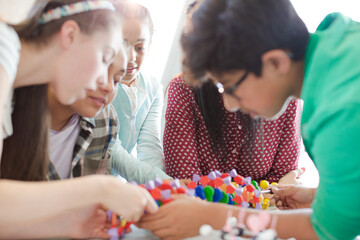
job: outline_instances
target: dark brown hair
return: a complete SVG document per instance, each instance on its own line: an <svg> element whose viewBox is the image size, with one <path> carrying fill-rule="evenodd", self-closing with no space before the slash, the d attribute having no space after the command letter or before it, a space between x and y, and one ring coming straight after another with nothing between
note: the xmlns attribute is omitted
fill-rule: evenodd
<svg viewBox="0 0 360 240"><path fill-rule="evenodd" d="M49 111L47 91L47 85L38 85L18 88L14 90L14 108L12 116L13 128L13 135L4 140L4 145L1 160L1 178L19 180L38 181L45 180L49 162L48 147L49 116ZM37 0L33 8L27 21L13 27L17 32L21 40L22 40L40 47L47 44L50 38L60 30L64 22L71 19L77 22L82 32L86 34L90 34L96 31L100 31L109 30L111 26L115 24L120 26L120 22L118 16L110 10L103 9L84 12L61 18L39 26L40 17L42 13L47 11L69 3L81 2L83 0Z"/></svg>
<svg viewBox="0 0 360 240"><path fill-rule="evenodd" d="M48 154L49 111L47 97L47 85L32 86L17 88L14 92L13 98L15 102L14 109L12 116L13 131L13 135L5 139L1 161L1 178L8 179L35 181L44 180L47 172L49 159Z"/></svg>
<svg viewBox="0 0 360 240"><path fill-rule="evenodd" d="M236 70L246 70L260 76L262 67L261 58L265 52L275 49L281 49L290 53L293 61L302 61L304 58L309 37L308 31L304 23L297 14L289 0L203 0L198 6L191 16L190 23L182 34L181 41L181 45L184 52L184 72L190 72L191 82L203 81L206 80L205 76L208 71L219 75Z"/></svg>

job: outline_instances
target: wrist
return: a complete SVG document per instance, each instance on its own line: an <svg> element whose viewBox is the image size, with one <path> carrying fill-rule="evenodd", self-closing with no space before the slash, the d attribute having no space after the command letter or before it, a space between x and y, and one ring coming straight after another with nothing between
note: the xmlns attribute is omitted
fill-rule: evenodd
<svg viewBox="0 0 360 240"><path fill-rule="evenodd" d="M88 188L93 191L94 196L93 197L93 204L101 204L105 206L107 202L107 199L109 199L111 195L111 192L114 191L115 187L115 181L119 181L113 177L109 176L105 176L101 175L103 176L94 176L92 183L94 187ZM95 191L92 190L94 189Z"/></svg>
<svg viewBox="0 0 360 240"><path fill-rule="evenodd" d="M203 211L197 214L201 214L203 220L203 224L208 224L217 230L222 229L226 222L227 215L227 211L225 211L224 204L218 203L210 203L205 201L201 203L205 206L202 207Z"/></svg>

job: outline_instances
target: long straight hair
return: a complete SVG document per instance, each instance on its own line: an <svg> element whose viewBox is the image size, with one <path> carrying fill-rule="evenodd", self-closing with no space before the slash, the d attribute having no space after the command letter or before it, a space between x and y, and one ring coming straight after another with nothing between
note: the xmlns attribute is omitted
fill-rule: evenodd
<svg viewBox="0 0 360 240"><path fill-rule="evenodd" d="M32 86L17 88L14 92L13 98L15 103L12 117L13 131L13 135L4 140L4 149L1 160L1 178L7 179L20 180L37 181L44 180L47 172L49 160L48 149L49 113L49 108L47 98L47 85Z"/></svg>
<svg viewBox="0 0 360 240"><path fill-rule="evenodd" d="M229 153L225 143L223 133L226 128L226 115L227 113L223 102L222 97L214 83L209 79L199 86L195 87L193 91L195 100L200 109L202 116L204 120L210 136L212 148L218 156L220 160L224 161ZM256 134L258 129L262 130L262 122L259 120L255 120L250 117L250 115L242 113L240 111L236 113L237 118L240 118L244 121L241 121L243 131L247 131L248 138L243 140L248 141L248 146L252 149L249 149L252 154L255 146Z"/></svg>
<svg viewBox="0 0 360 240"><path fill-rule="evenodd" d="M18 180L37 181L45 180L48 169L49 162L48 145L48 134L50 123L50 116L47 92L47 85L38 85L34 86L23 87L15 89L13 99L14 107L12 116L13 130L13 135L4 140L4 145L1 160L1 178ZM67 4L79 2L84 0L37 0L27 21L13 27L17 32L21 40L30 43L39 48L46 46L50 38L60 30L64 22L71 19L78 23L82 33L89 34L98 31L109 30L111 26L120 26L120 20L116 13L112 13L110 10L102 9L85 12L61 18L39 26L39 20L42 13L60 6Z"/></svg>

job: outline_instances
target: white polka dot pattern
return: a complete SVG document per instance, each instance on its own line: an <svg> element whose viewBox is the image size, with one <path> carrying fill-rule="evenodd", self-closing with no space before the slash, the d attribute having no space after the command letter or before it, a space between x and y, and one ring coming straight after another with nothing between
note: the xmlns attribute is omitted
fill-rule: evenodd
<svg viewBox="0 0 360 240"><path fill-rule="evenodd" d="M262 137L259 129L256 133L256 138L253 150L247 140L249 137L249 132L243 127L248 118L243 114L239 114L226 112L225 128L223 130L223 136L226 148L228 153L227 158L222 161L214 149L212 149L211 140L209 133L199 108L195 101L191 88L184 84L182 74L172 80L170 84L168 96L168 102L165 119L166 119L164 137L164 149L166 173L173 177L182 179L187 178L191 178L193 174L206 175L211 171L218 170L221 172L228 172L234 169L243 176L250 176L256 180L266 179L271 182L277 181L288 172L297 168L300 149L299 120L299 100L292 100L284 114L278 119L274 121L264 121L263 128L263 133Z"/></svg>

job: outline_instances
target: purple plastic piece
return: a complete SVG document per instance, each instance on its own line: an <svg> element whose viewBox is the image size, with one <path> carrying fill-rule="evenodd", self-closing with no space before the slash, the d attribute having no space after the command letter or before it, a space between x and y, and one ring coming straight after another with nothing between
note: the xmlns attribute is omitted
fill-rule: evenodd
<svg viewBox="0 0 360 240"><path fill-rule="evenodd" d="M137 182L133 181L128 182L134 185L138 185Z"/></svg>
<svg viewBox="0 0 360 240"><path fill-rule="evenodd" d="M247 202L243 201L241 204L241 205L243 208L247 208L251 205Z"/></svg>
<svg viewBox="0 0 360 240"><path fill-rule="evenodd" d="M231 177L229 176L225 178L224 177L223 182L224 184L229 185L231 184Z"/></svg>
<svg viewBox="0 0 360 240"><path fill-rule="evenodd" d="M193 176L193 180L192 178L193 182L198 183L200 180L201 179L199 175L198 174L194 174Z"/></svg>
<svg viewBox="0 0 360 240"><path fill-rule="evenodd" d="M179 179L174 179L174 181L172 181L170 185L175 188L177 189L180 188L180 183Z"/></svg>
<svg viewBox="0 0 360 240"><path fill-rule="evenodd" d="M222 175L222 173L220 171L216 170L215 171L216 177L221 177Z"/></svg>
<svg viewBox="0 0 360 240"><path fill-rule="evenodd" d="M255 209L259 209L262 210L262 207L260 203L256 203Z"/></svg>
<svg viewBox="0 0 360 240"><path fill-rule="evenodd" d="M170 198L171 192L171 190L169 189L168 189L161 191L161 193L162 197L166 200Z"/></svg>
<svg viewBox="0 0 360 240"><path fill-rule="evenodd" d="M155 187L155 182L152 180L150 180L146 182L145 187L149 190L153 190Z"/></svg>
<svg viewBox="0 0 360 240"><path fill-rule="evenodd" d="M238 175L235 169L232 169L229 174L230 176L234 178L235 177Z"/></svg>
<svg viewBox="0 0 360 240"><path fill-rule="evenodd" d="M107 216L107 220L108 218L109 222L112 216L112 211L108 210L106 212Z"/></svg>
<svg viewBox="0 0 360 240"><path fill-rule="evenodd" d="M259 197L261 193L262 192L256 189L254 191L255 196L258 197Z"/></svg>
<svg viewBox="0 0 360 240"><path fill-rule="evenodd" d="M193 189L187 189L186 192L187 195L192 197L195 196L195 190Z"/></svg>
<svg viewBox="0 0 360 240"><path fill-rule="evenodd" d="M216 179L216 175L214 171L212 171L208 174L208 178L211 180L215 180Z"/></svg>
<svg viewBox="0 0 360 240"><path fill-rule="evenodd" d="M243 191L243 188L241 187L239 187L235 189L235 193L239 196L242 195Z"/></svg>
<svg viewBox="0 0 360 240"><path fill-rule="evenodd" d="M111 239L114 239L112 237L116 237L117 240L119 236L118 231L118 230L115 226L114 228L110 228L108 231L108 233L111 237Z"/></svg>
<svg viewBox="0 0 360 240"><path fill-rule="evenodd" d="M156 177L154 181L155 185L156 187L157 185L157 187L162 185L163 183L163 181L158 177Z"/></svg>
<svg viewBox="0 0 360 240"><path fill-rule="evenodd" d="M243 181L246 185L250 185L251 183L251 177L245 177L243 180Z"/></svg>
<svg viewBox="0 0 360 240"><path fill-rule="evenodd" d="M119 237L117 236L112 236L111 235L110 240L119 240Z"/></svg>

